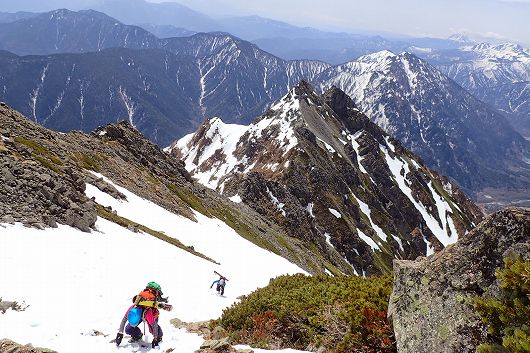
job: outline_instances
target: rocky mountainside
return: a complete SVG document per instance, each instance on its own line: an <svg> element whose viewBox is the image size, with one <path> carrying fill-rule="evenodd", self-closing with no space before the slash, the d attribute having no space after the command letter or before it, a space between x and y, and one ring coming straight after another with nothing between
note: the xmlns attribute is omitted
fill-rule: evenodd
<svg viewBox="0 0 530 353"><path fill-rule="evenodd" d="M171 152L184 160L187 170L204 185L217 190L235 202L246 204L271 221L281 226L287 234L311 244L325 254L334 266L347 273L367 274L390 271L393 258L412 259L441 248L455 241L481 219L481 213L451 181L426 168L421 160L401 146L399 142L386 134L355 107L351 99L341 90L333 88L320 97L307 82L301 82L250 126L227 125L217 118L206 121L197 132L181 139L170 148Z"/></svg>
<svg viewBox="0 0 530 353"><path fill-rule="evenodd" d="M102 13L90 10L75 12L65 9L61 9L8 23L0 24L0 48L20 55L64 53L75 53L97 51L107 48L122 47L143 49L148 48L157 48L159 39L152 34L139 27L125 25L114 19Z"/></svg>
<svg viewBox="0 0 530 353"><path fill-rule="evenodd" d="M511 123L525 135L530 137L530 76L530 51L518 45L509 43L496 45L484 43L462 48L456 53L437 53L437 67L475 96L493 106L505 114Z"/></svg>
<svg viewBox="0 0 530 353"><path fill-rule="evenodd" d="M530 261L530 209L519 209L513 208L503 210L488 217L472 231L459 239L457 243L450 246L435 255L415 261L394 261L394 289L390 300L389 315L392 319L399 353L451 352L474 353L478 344L487 342L488 337L487 329L473 307L473 299L479 296L490 297L499 292L499 285L495 276L495 271L503 266L503 260L507 257L515 258L519 256Z"/></svg>
<svg viewBox="0 0 530 353"><path fill-rule="evenodd" d="M334 85L347 92L365 113L388 133L398 139L408 148L422 157L427 165L453 178L470 193L482 190L486 187L500 188L505 187L520 189L526 192L530 189L530 165L524 161L530 154L530 145L521 135L514 131L502 115L470 94L435 68L412 54L405 53L398 55L386 51L361 57L359 60L330 68L321 74L316 80L324 90Z"/></svg>
<svg viewBox="0 0 530 353"><path fill-rule="evenodd" d="M329 265L319 250L288 235L277 225L264 218L247 206L235 204L193 181L181 162L164 152L125 122L100 128L90 134L79 132L59 133L43 128L1 102L0 107L0 198L0 223L20 222L32 227L43 228L66 224L89 232L99 216L123 226L143 231L200 256L194 250L157 231L123 218L113 210L104 208L85 196L86 182L93 185L117 199L123 199L124 195L93 173L100 173L126 189L175 213L194 220L196 212L220 219L246 239L283 257L312 273L322 273Z"/></svg>

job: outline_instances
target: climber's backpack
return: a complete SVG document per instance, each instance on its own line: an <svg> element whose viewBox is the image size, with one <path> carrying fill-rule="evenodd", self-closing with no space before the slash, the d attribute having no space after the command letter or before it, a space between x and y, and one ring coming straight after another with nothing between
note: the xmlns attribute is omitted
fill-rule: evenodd
<svg viewBox="0 0 530 353"><path fill-rule="evenodd" d="M157 299L155 294L149 290L147 289L146 289L134 297L134 304L138 306L145 307L157 307Z"/></svg>

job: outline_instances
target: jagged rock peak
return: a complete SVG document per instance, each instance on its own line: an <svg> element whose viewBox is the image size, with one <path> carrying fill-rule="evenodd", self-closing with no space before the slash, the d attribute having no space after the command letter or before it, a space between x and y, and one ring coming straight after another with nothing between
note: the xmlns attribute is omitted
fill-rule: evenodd
<svg viewBox="0 0 530 353"><path fill-rule="evenodd" d="M447 180L428 170L419 159L386 134L357 109L350 98L338 88L332 88L322 96L318 96L311 85L303 80L251 125L231 128L216 118L205 122L198 131L179 140L175 145L175 154L185 162L186 169L202 184L249 206L280 226L292 237L316 244L324 253L327 261L344 273L366 274L389 271L391 258L415 258L419 255L439 249L454 241L480 219L481 215L459 190Z"/></svg>
<svg viewBox="0 0 530 353"><path fill-rule="evenodd" d="M316 94L314 88L310 83L305 80L302 80L293 88L297 95L302 96L306 95L315 96Z"/></svg>
<svg viewBox="0 0 530 353"><path fill-rule="evenodd" d="M359 111L350 96L348 96L345 92L333 85L330 89L329 89L323 94L323 98L326 103L339 117L344 119L353 113Z"/></svg>

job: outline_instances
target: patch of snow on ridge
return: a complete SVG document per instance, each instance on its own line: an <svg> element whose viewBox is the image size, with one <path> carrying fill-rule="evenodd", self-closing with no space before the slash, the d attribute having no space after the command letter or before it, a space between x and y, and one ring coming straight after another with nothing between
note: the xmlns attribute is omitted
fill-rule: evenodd
<svg viewBox="0 0 530 353"><path fill-rule="evenodd" d="M403 247L402 241L399 237L392 235L393 239L398 243L400 250L404 252L405 251Z"/></svg>
<svg viewBox="0 0 530 353"><path fill-rule="evenodd" d="M397 152L395 150L395 146L391 143L390 138L389 136L385 136L384 138L387 144L387 145L393 153Z"/></svg>
<svg viewBox="0 0 530 353"><path fill-rule="evenodd" d="M374 250L380 250L379 246L368 236L359 229L357 229L358 234L361 239L362 240Z"/></svg>
<svg viewBox="0 0 530 353"><path fill-rule="evenodd" d="M241 203L242 201L241 197L240 196L236 194L237 195L235 195L231 197L229 197L229 201L230 200L235 203Z"/></svg>
<svg viewBox="0 0 530 353"><path fill-rule="evenodd" d="M443 245L446 246L455 242L458 240L458 234L452 218L452 210L450 206L445 199L436 192L432 184L432 181L428 181L428 186L432 196L436 203L436 207L438 211L438 215L440 219L444 225L444 229L447 231L444 233L445 237L442 237L442 239L438 238ZM449 228L447 230L446 222Z"/></svg>
<svg viewBox="0 0 530 353"><path fill-rule="evenodd" d="M456 242L457 239L456 232L454 237L449 237L449 232L453 232L451 222L448 230L444 222L447 219L445 215L441 218L442 225L429 213L424 205L420 202L416 201L412 194L410 187L406 178L410 171L410 168L408 163L400 159L392 158L385 146L380 145L380 150L384 153L385 159L394 179L398 184L402 192L412 203L422 216L430 230L435 236L444 246ZM431 189L434 199L436 202L436 207L442 207L442 211L438 208L438 214L444 210L446 210L445 206L441 204L445 202L438 199L433 195L438 195L435 191ZM402 176L402 169L404 173Z"/></svg>
<svg viewBox="0 0 530 353"><path fill-rule="evenodd" d="M323 140L318 137L315 138L322 143L325 147L328 152L332 154L337 154L341 159L342 157L342 155L336 151L333 147Z"/></svg>
<svg viewBox="0 0 530 353"><path fill-rule="evenodd" d="M326 241L331 247L335 248L334 247L331 242L331 238L330 234L326 232L325 234L324 232L325 239L326 237Z"/></svg>
<svg viewBox="0 0 530 353"><path fill-rule="evenodd" d="M286 216L286 213L284 209L282 208L286 205L285 204L280 202L272 193L267 186L267 193L268 193L270 197L272 202L282 214L284 216Z"/></svg>
<svg viewBox="0 0 530 353"><path fill-rule="evenodd" d="M363 131L362 129L354 134L349 134L343 130L342 134L346 136L347 139L351 142L352 146L354 149L357 156L357 164L362 173L367 174L369 174L368 173L361 163L364 158L365 157L361 157L359 153L360 145L356 140L362 133ZM371 178L369 179L373 182Z"/></svg>
<svg viewBox="0 0 530 353"><path fill-rule="evenodd" d="M331 213L338 219L342 217L340 213L336 210L332 208L328 208L328 209L330 212Z"/></svg>
<svg viewBox="0 0 530 353"><path fill-rule="evenodd" d="M316 218L315 217L313 213L313 211L314 203L310 203L306 206L306 210L312 218Z"/></svg>
<svg viewBox="0 0 530 353"><path fill-rule="evenodd" d="M300 116L300 103L299 99L295 94L294 88L287 94L281 100L270 108L270 110L279 114L279 118L275 115L271 117L266 117L251 125L248 130L251 136L259 137L262 135L262 131L274 125L279 125L279 133L276 139L278 145L283 151L283 155L284 155L298 144L298 141L296 137L291 123Z"/></svg>
<svg viewBox="0 0 530 353"><path fill-rule="evenodd" d="M416 90L416 89L418 82L418 78L417 80L418 73L416 72L412 69L410 61L408 60L406 56L402 55L400 55L401 62L403 65L404 70L406 74L407 79L409 83L409 86L412 91Z"/></svg>
<svg viewBox="0 0 530 353"><path fill-rule="evenodd" d="M384 232L379 226L374 223L371 217L371 211L368 205L369 204L364 203L351 192L351 194L355 199L359 205L360 209L361 212L367 216L370 222L371 227L372 227L379 237L381 239L386 241L387 240L387 236Z"/></svg>

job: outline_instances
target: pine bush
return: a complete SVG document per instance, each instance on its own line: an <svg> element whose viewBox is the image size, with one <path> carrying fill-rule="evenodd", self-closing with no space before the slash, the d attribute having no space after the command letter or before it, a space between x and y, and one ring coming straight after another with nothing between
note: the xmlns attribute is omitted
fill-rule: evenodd
<svg viewBox="0 0 530 353"><path fill-rule="evenodd" d="M505 267L496 272L497 279L499 280L501 291L499 296L495 298L478 298L475 302L475 306L484 323L488 326L488 331L495 343L483 344L477 348L477 353L530 353L530 261L505 259Z"/></svg>
<svg viewBox="0 0 530 353"><path fill-rule="evenodd" d="M393 330L386 318L389 297L392 290L392 278L388 276L376 276L367 278L344 276L307 276L299 274L291 276L282 276L272 280L267 287L259 289L224 311L220 321L224 328L231 332L233 341L265 348L290 348L303 349L324 347L326 352L396 352Z"/></svg>

